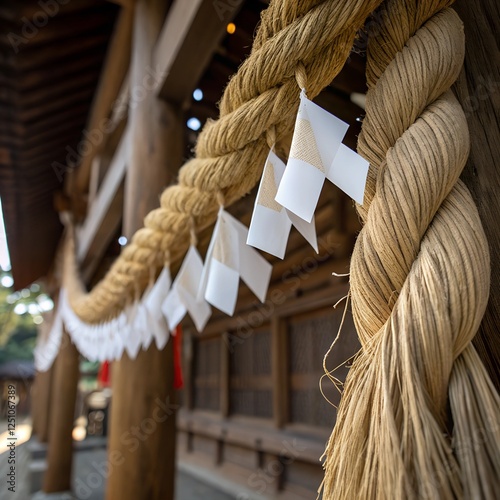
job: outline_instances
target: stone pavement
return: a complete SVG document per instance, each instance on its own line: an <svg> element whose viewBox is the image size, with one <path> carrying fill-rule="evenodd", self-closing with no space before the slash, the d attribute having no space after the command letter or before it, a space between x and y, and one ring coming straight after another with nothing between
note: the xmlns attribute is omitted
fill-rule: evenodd
<svg viewBox="0 0 500 500"><path fill-rule="evenodd" d="M101 464L106 462L106 450L102 446L90 449L76 450L74 454L74 492L79 500L104 500L105 478L103 477ZM7 490L8 486L6 482L8 467L6 452L0 454L0 500L30 500L30 474L29 467L31 459L30 455L29 444L25 443L16 447L16 489L15 494ZM177 475L175 500L234 500L235 497L218 490L183 471L178 471Z"/></svg>
<svg viewBox="0 0 500 500"><path fill-rule="evenodd" d="M102 438L92 438L75 444L73 472L73 490L78 500L104 500L105 484L105 468L101 465L106 463L106 441ZM0 450L0 500L28 500L32 499L30 469L43 470L45 452L35 440L20 444L16 448L16 493L8 492L7 475L10 466L8 462L8 451ZM175 500L236 500L235 496L225 492L223 487L217 482L204 481L202 477L194 475L184 468L177 471ZM0 419L0 437L7 428L6 423ZM25 427L29 428L31 423L27 420L22 422ZM37 449L35 460L31 456L33 449ZM38 476L37 490L41 485L41 476ZM30 436L28 432L26 439Z"/></svg>
<svg viewBox="0 0 500 500"><path fill-rule="evenodd" d="M4 452L0 454L0 475L1 479L0 486L0 499L3 500L29 500L30 496L29 491L29 466L30 454L26 444L22 444L16 447L15 456L15 492L10 491L8 490L9 484L7 484L7 473L10 469L10 465L8 462L8 452Z"/></svg>
<svg viewBox="0 0 500 500"><path fill-rule="evenodd" d="M81 451L76 452L74 456L74 469L75 473L74 484L74 491L77 495L78 500L104 500L105 480L100 472L103 468L99 465L106 462L106 453L105 449L93 449L95 450ZM176 491L175 500L195 500L199 499L208 500L234 500L235 497L219 491L184 472L178 470L176 481Z"/></svg>

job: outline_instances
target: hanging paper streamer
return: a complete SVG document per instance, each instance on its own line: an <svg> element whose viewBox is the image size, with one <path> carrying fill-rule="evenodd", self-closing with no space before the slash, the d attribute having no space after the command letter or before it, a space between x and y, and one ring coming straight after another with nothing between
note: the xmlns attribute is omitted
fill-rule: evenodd
<svg viewBox="0 0 500 500"><path fill-rule="evenodd" d="M127 353L131 359L135 359L141 347L142 330L145 326L143 322L145 318L142 304L135 302L130 310L127 320L127 338L125 342L125 348Z"/></svg>
<svg viewBox="0 0 500 500"><path fill-rule="evenodd" d="M173 331L182 320L187 312L189 313L198 331L202 331L211 315L211 308L203 298L199 299L197 295L203 270L203 262L196 248L197 247L191 246L188 251L171 289L161 307L162 312L167 320L170 331Z"/></svg>
<svg viewBox="0 0 500 500"><path fill-rule="evenodd" d="M43 372L48 370L52 365L59 351L63 332L63 321L61 313L61 308L62 292L60 292L57 310L52 313L53 321L49 328L42 326L38 337L36 346L34 350L34 363L36 370ZM42 325L49 324L44 322Z"/></svg>
<svg viewBox="0 0 500 500"><path fill-rule="evenodd" d="M169 330L162 311L162 304L166 298L171 288L171 276L169 267L165 266L159 276L154 285L149 291L144 294L144 303L147 317L146 321L149 326L148 330L151 332L155 340L157 348L160 350L164 348L169 338Z"/></svg>
<svg viewBox="0 0 500 500"><path fill-rule="evenodd" d="M301 218L308 222L312 220L325 178L327 178L362 205L369 163L341 143L348 129L347 124L309 100L302 91L288 163L276 196L276 201Z"/></svg>
<svg viewBox="0 0 500 500"><path fill-rule="evenodd" d="M128 306L116 317L100 324L89 324L82 321L76 316L68 302L65 290L61 288L57 310L50 332L39 336L35 354L37 365L46 370L50 367L59 349L62 332L64 326L80 353L91 361L112 361L120 358L125 349L130 358L134 359L141 349L147 349L154 338L159 349L163 348L168 340L169 334L168 327L161 309L161 305L168 294L171 283L170 271L166 266L160 274L155 284L147 288L141 300L135 302ZM200 257L199 276L201 273L202 265Z"/></svg>
<svg viewBox="0 0 500 500"><path fill-rule="evenodd" d="M203 297L211 304L232 317L235 309L238 292L239 279L241 278L259 299L264 303L271 276L272 266L257 251L246 244L248 236L248 230L244 225L221 208L218 217L207 253L200 286L197 297Z"/></svg>
<svg viewBox="0 0 500 500"><path fill-rule="evenodd" d="M345 193L361 205L364 203L364 195L369 167L369 163L361 156L343 144L341 144L327 175L328 180L337 186Z"/></svg>
<svg viewBox="0 0 500 500"><path fill-rule="evenodd" d="M257 195L247 240L247 244L267 252L280 258L284 256L291 227L293 224L314 249L318 252L316 232L314 220L307 222L286 209L275 200L278 189L285 170L285 163L271 150L268 155Z"/></svg>

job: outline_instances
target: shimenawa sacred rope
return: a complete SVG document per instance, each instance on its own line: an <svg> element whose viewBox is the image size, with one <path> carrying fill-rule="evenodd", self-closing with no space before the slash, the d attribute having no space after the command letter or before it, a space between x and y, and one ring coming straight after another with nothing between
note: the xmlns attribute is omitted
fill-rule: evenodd
<svg viewBox="0 0 500 500"><path fill-rule="evenodd" d="M490 268L488 246L473 199L459 177L469 154L469 134L463 110L449 89L458 76L464 57L464 36L462 23L447 1L387 0L381 7L382 26L368 45L366 114L357 149L371 164L364 206L357 207L364 224L357 240L351 262L351 295L354 320L362 347L348 375L335 427L326 451L325 479L323 485L324 498L347 499L456 499L495 499L500 491L499 423L500 409L498 396L471 342L478 328L488 300Z"/></svg>
<svg viewBox="0 0 500 500"><path fill-rule="evenodd" d="M145 219L145 227L138 231L102 281L86 294L78 279L72 243L67 246L64 283L72 309L85 322L96 323L114 318L135 296L137 287L144 289L148 281L151 268L163 267L166 256L172 261L181 257L189 245L191 229L200 230L214 222L219 205L217 198L221 192L227 205L250 191L259 179L268 150L267 134L276 135L278 142L292 130L299 99L298 77L300 86L305 86L309 96L313 97L331 82L343 66L350 52L357 32L369 15L381 0L358 0L347 2L311 0L278 0L271 2L269 8L265 10L250 55L229 83L220 104L220 119L206 123L196 145L196 157L187 162L180 170L178 185L167 188L161 196L161 207L149 213Z"/></svg>

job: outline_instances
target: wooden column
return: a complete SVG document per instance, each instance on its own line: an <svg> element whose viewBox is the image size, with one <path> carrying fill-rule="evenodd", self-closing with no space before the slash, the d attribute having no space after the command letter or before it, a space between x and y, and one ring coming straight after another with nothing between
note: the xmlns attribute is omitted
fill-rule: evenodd
<svg viewBox="0 0 500 500"><path fill-rule="evenodd" d="M130 78L130 106L129 118L131 126L131 138L129 164L125 188L124 225L124 232L127 237L131 237L133 233L143 225L143 219L148 212L159 205L158 196L167 185L176 178L178 169L182 163L183 145L183 131L180 118L180 113L176 108L165 101L156 98L154 92L155 86L162 76L153 61L153 51L164 20L168 4L165 0L138 0L134 22L132 54Z"/></svg>
<svg viewBox="0 0 500 500"><path fill-rule="evenodd" d="M72 435L75 412L76 395L79 376L79 354L66 332L64 332L59 353L55 361L53 378L49 428L49 442L47 456L47 467L42 488L45 493L63 492L71 490L71 478L73 443Z"/></svg>
<svg viewBox="0 0 500 500"><path fill-rule="evenodd" d="M134 361L125 353L119 362L114 363L112 380L113 388L109 442L109 460L117 464L109 477L106 495L107 500L172 500L174 494L176 423L176 407L173 386L173 359L172 342L168 342L163 350L159 351L154 344L146 351L141 351ZM176 108L156 98L152 85L157 76L151 58L154 45L166 13L167 3L163 0L138 0L134 22L130 83L130 117L131 135L130 154L125 187L124 234L130 238L134 231L143 226L143 219L148 212L159 205L159 194L175 175L182 161L183 133L181 114Z"/></svg>
<svg viewBox="0 0 500 500"><path fill-rule="evenodd" d="M53 368L52 366L50 369L44 372L36 372L35 379L32 391L32 404L33 426L33 430L37 437L39 442L43 443L47 443L48 439L50 416L50 408Z"/></svg>
<svg viewBox="0 0 500 500"><path fill-rule="evenodd" d="M500 391L500 343L498 336L500 309L500 233L498 229L498 215L500 211L500 173L497 160L500 156L500 56L498 50L498 37L500 10L499 0L458 0L454 6L465 25L466 49L464 68L454 88L456 94L464 109L468 121L471 139L471 149L470 156L462 177L470 190L475 201L488 239L491 256L491 290L489 303L479 331L474 340L475 345L498 390Z"/></svg>

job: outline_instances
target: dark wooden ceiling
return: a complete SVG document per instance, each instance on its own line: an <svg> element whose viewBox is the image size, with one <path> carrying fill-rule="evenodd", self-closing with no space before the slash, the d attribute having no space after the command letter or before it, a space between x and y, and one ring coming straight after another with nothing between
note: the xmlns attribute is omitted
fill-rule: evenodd
<svg viewBox="0 0 500 500"><path fill-rule="evenodd" d="M0 195L2 202L15 287L22 288L45 274L50 267L62 228L58 214L53 206L54 192L62 189L61 165L65 165L68 153L76 148L85 125L115 19L118 7L102 0L72 0L63 5L56 1L52 11L45 9L37 1L18 0L0 2Z"/></svg>

